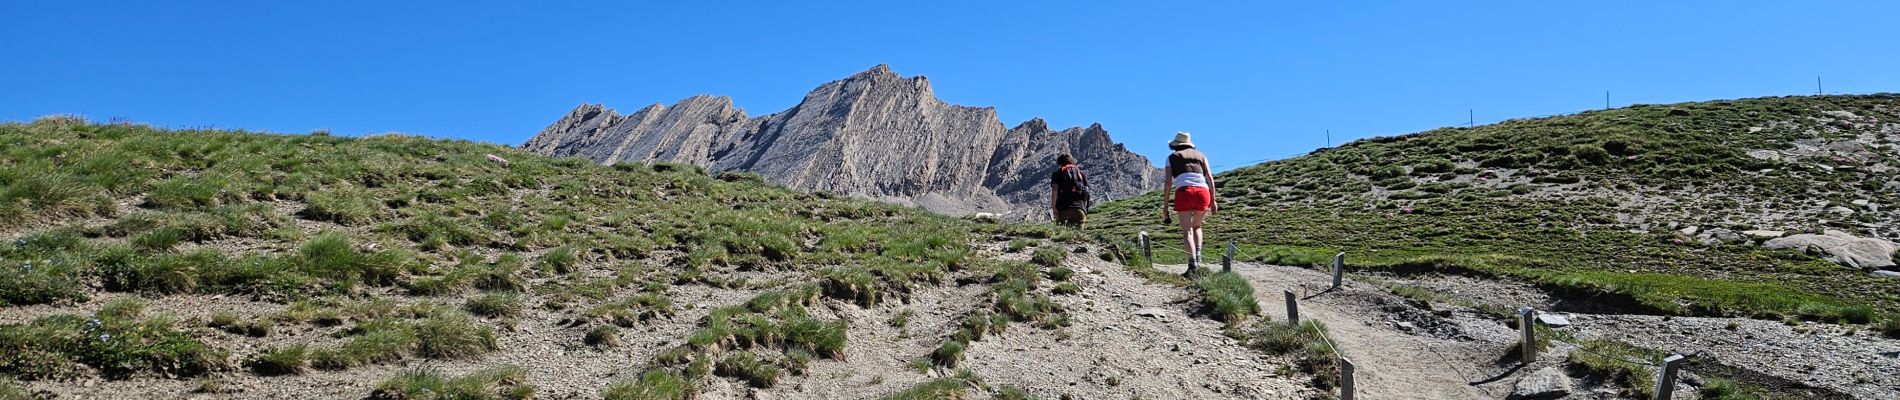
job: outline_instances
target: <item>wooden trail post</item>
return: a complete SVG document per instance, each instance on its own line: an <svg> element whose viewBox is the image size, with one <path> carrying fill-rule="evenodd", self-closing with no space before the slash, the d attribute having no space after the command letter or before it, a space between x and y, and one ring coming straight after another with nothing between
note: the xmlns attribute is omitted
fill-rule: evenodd
<svg viewBox="0 0 1900 400"><path fill-rule="evenodd" d="M1236 250L1234 239L1230 239L1227 244L1226 251L1223 255L1222 261L1223 271L1231 272Z"/></svg>
<svg viewBox="0 0 1900 400"><path fill-rule="evenodd" d="M1522 364L1529 364L1535 361L1537 353L1534 338L1534 328L1533 324L1536 311L1529 307L1523 307L1519 309L1519 319L1518 323L1521 335Z"/></svg>
<svg viewBox="0 0 1900 400"><path fill-rule="evenodd" d="M1339 400L1353 400L1355 393L1355 384L1354 380L1355 366L1348 358L1340 357L1340 388ZM1336 354L1338 349L1334 349Z"/></svg>
<svg viewBox="0 0 1900 400"><path fill-rule="evenodd" d="M1144 259L1146 261L1151 265L1153 264L1152 255L1151 243L1147 232L1141 231L1138 236Z"/></svg>
<svg viewBox="0 0 1900 400"><path fill-rule="evenodd" d="M1673 391L1676 386L1677 374L1679 366L1686 358L1684 355L1671 355L1663 360L1656 379L1656 386L1653 399L1660 400L1667 400L1673 398Z"/></svg>
<svg viewBox="0 0 1900 400"><path fill-rule="evenodd" d="M1295 326L1299 326L1299 318L1297 301L1298 301L1294 293L1289 290L1283 290L1285 299L1289 324Z"/></svg>
<svg viewBox="0 0 1900 400"><path fill-rule="evenodd" d="M1333 269L1332 288L1339 288L1342 284L1344 265L1344 251L1336 254L1333 260Z"/></svg>

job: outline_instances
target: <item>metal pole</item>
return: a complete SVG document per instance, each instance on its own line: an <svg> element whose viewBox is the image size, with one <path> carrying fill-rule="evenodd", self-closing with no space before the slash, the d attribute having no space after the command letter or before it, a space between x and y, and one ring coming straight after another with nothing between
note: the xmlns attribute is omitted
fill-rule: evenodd
<svg viewBox="0 0 1900 400"><path fill-rule="evenodd" d="M1298 301L1294 293L1289 290L1283 290L1285 300L1286 304L1289 324L1297 327L1299 324L1299 318L1297 301Z"/></svg>
<svg viewBox="0 0 1900 400"><path fill-rule="evenodd" d="M1345 252L1341 252L1336 254L1333 260L1333 274L1332 287L1337 288L1342 285L1344 265L1343 263Z"/></svg>
<svg viewBox="0 0 1900 400"><path fill-rule="evenodd" d="M1528 307L1519 308L1519 327L1521 334L1522 364L1529 364L1535 361L1537 353L1535 347L1535 343L1533 321L1536 311L1532 308Z"/></svg>
<svg viewBox="0 0 1900 400"><path fill-rule="evenodd" d="M1685 360L1685 356L1681 355L1672 355L1664 359L1656 380L1657 386L1654 391L1654 400L1665 400L1672 399L1677 377L1677 370L1681 362Z"/></svg>
<svg viewBox="0 0 1900 400"><path fill-rule="evenodd" d="M1223 255L1222 261L1223 271L1232 271L1232 266L1236 250L1234 239L1230 239L1227 244L1226 251Z"/></svg>
<svg viewBox="0 0 1900 400"><path fill-rule="evenodd" d="M1340 400L1353 400L1356 391L1354 381L1355 365L1348 359L1340 356ZM1338 349L1332 349L1337 353Z"/></svg>
<svg viewBox="0 0 1900 400"><path fill-rule="evenodd" d="M1607 110L1611 108L1610 91L1605 91L1605 109Z"/></svg>
<svg viewBox="0 0 1900 400"><path fill-rule="evenodd" d="M1330 133L1330 129L1327 129L1326 132L1327 147L1331 148Z"/></svg>
<svg viewBox="0 0 1900 400"><path fill-rule="evenodd" d="M1475 110L1468 109L1468 127L1475 127Z"/></svg>
<svg viewBox="0 0 1900 400"><path fill-rule="evenodd" d="M1821 79L1818 75L1816 78L1817 91L1816 94L1818 95L1822 95L1823 93Z"/></svg>
<svg viewBox="0 0 1900 400"><path fill-rule="evenodd" d="M1141 231L1138 236L1143 255L1145 261L1151 265L1153 264L1152 255L1151 242L1146 231Z"/></svg>

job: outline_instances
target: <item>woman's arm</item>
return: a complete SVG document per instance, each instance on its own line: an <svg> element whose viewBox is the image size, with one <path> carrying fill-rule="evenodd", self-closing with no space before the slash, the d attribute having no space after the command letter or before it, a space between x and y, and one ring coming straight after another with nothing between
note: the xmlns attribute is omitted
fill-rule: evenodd
<svg viewBox="0 0 1900 400"><path fill-rule="evenodd" d="M1204 176L1208 184L1209 198L1209 206L1216 210L1218 209L1217 194L1215 187L1217 186L1211 167L1208 162L1203 161L1203 171L1207 171Z"/></svg>
<svg viewBox="0 0 1900 400"><path fill-rule="evenodd" d="M1171 165L1164 168L1163 182L1164 180L1163 201L1161 202L1161 206L1164 216L1169 210L1169 205L1172 193L1172 179L1168 178L1172 175Z"/></svg>

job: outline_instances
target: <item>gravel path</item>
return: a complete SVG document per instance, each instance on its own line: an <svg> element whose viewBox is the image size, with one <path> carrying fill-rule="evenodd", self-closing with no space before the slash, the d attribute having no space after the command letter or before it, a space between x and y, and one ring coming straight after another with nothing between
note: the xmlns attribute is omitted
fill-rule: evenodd
<svg viewBox="0 0 1900 400"><path fill-rule="evenodd" d="M1423 318L1403 319L1403 301L1373 286L1350 282L1338 289L1322 292L1330 281L1330 275L1311 269L1238 263L1235 269L1253 284L1263 311L1279 322L1287 318L1283 290L1292 290L1299 299L1301 320L1319 320L1326 324L1340 353L1357 366L1356 381L1360 398L1375 399L1460 399L1501 398L1510 391L1511 378L1488 379L1512 370L1494 366L1490 361L1513 343L1508 331L1484 332L1465 332L1462 325L1426 313ZM1177 273L1185 269L1180 265L1163 265L1156 268ZM1476 385L1470 383L1485 380L1492 382ZM1435 327L1439 334L1430 334Z"/></svg>

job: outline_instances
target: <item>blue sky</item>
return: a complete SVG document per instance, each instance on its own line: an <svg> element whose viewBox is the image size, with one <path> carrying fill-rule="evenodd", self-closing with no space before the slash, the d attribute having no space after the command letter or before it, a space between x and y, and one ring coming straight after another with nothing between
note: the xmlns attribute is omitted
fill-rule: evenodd
<svg viewBox="0 0 1900 400"><path fill-rule="evenodd" d="M1101 122L1115 138L1153 159L1166 153L1163 144L1176 130L1189 130L1223 168L1303 153L1324 145L1326 129L1337 143L1360 137L1399 134L1464 123L1469 109L1479 123L1600 108L1607 90L1614 105L1814 93L1817 75L1828 92L1900 91L1900 46L1891 19L1900 13L1900 3L1890 2L1544 2L1016 2L963 1L805 2L672 1L668 2L173 2L13 1L0 8L0 120L25 120L52 113L77 113L101 120L117 117L171 127L210 126L296 133L325 128L339 134L402 132L517 144L579 103L601 103L625 111L702 93L730 96L752 116L786 110L814 86L884 63L902 75L929 75L940 98L955 104L996 107L1008 127L1036 116L1059 128Z"/></svg>

